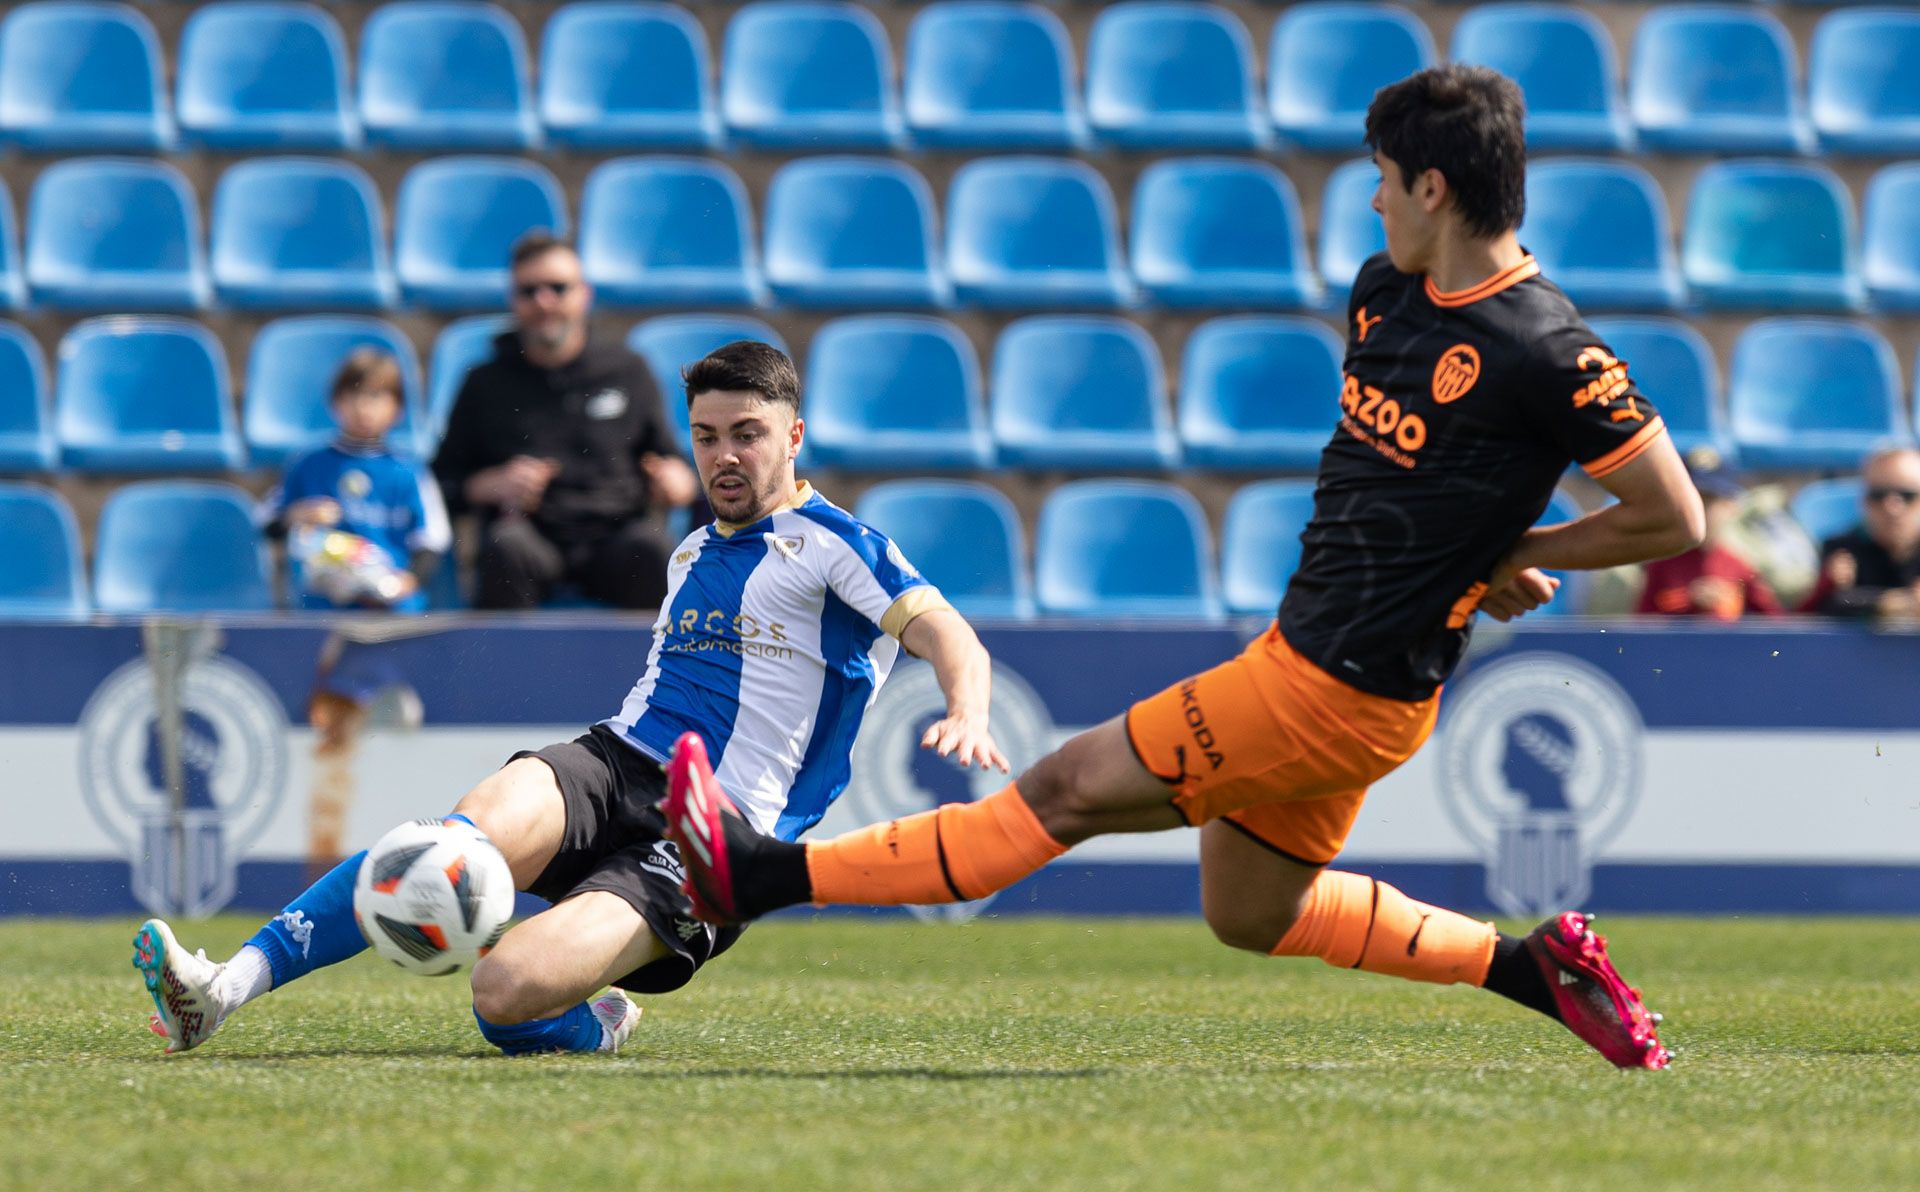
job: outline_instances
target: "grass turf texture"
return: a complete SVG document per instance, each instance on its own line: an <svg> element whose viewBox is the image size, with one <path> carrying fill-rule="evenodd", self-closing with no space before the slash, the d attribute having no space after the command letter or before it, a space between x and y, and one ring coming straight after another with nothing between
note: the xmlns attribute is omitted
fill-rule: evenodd
<svg viewBox="0 0 1920 1192"><path fill-rule="evenodd" d="M0 921L0 1187L537 1187L1005 1189L1424 1187L1912 1188L1920 1161L1920 920L1601 920L1624 970L1644 987L1681 1054L1669 1073L1617 1073L1553 1023L1495 997L1229 952L1196 921L997 920L950 928L892 919L787 919L760 926L684 991L655 999L622 1055L500 1058L475 1033L463 978L413 979L364 954L243 1009L201 1050L165 1059L144 1025L150 1004L129 961L134 922ZM183 944L227 955L254 922L227 917L178 929Z"/></svg>

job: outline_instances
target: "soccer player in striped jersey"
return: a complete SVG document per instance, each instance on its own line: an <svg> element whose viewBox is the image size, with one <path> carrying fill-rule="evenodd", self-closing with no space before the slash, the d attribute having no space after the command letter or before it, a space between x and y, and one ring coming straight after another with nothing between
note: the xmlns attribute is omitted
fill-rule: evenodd
<svg viewBox="0 0 1920 1192"><path fill-rule="evenodd" d="M621 990L655 994L677 989L740 934L696 919L682 890L683 870L656 805L667 792L663 766L678 738L697 733L757 830L791 841L819 820L848 782L851 746L866 708L903 648L930 662L947 699L947 715L926 730L921 744L964 765L1009 767L988 731L990 661L971 628L886 538L795 479L794 462L804 434L798 378L788 357L766 344L743 341L724 346L685 371L695 458L716 521L689 534L674 553L644 672L619 712L575 740L519 754L469 792L453 812L486 834L507 858L519 888L552 901L553 907L514 926L472 972L473 1007L482 1034L505 1052L613 1050L629 1035L640 1012ZM150 920L136 937L135 960L155 998L154 1028L176 1052L200 1045L239 1005L366 947L352 916L352 888L362 854L348 859L285 908L224 965L184 951L163 922Z"/></svg>

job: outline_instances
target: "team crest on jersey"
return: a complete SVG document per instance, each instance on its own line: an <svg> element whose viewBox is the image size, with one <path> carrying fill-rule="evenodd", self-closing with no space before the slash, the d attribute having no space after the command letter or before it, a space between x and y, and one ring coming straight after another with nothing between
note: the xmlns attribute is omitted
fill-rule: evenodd
<svg viewBox="0 0 1920 1192"><path fill-rule="evenodd" d="M1448 404L1466 395L1476 384L1481 372L1481 358L1476 348L1470 344L1460 343L1444 351L1436 365L1432 377L1432 396L1438 404Z"/></svg>
<svg viewBox="0 0 1920 1192"><path fill-rule="evenodd" d="M77 722L83 799L100 825L130 859L133 894L152 913L193 917L217 911L234 897L237 861L279 810L287 780L286 718L279 700L255 672L232 659L208 653L188 664L181 682L180 779L184 804L177 820L172 813L158 694L153 671L145 659L127 663L110 674L93 693Z"/></svg>
<svg viewBox="0 0 1920 1192"><path fill-rule="evenodd" d="M1626 692L1602 671L1584 661L1558 653L1530 652L1499 661L1473 674L1450 691L1438 743L1442 793L1450 818L1486 861L1486 894L1501 911L1520 918L1576 907L1591 893L1591 864L1626 824L1640 796L1644 728L1638 710Z"/></svg>
<svg viewBox="0 0 1920 1192"><path fill-rule="evenodd" d="M373 486L369 477L365 472L355 469L351 469L341 474L339 488L341 495L350 499L362 500L371 494Z"/></svg>
<svg viewBox="0 0 1920 1192"><path fill-rule="evenodd" d="M628 403L626 395L620 389L608 388L592 394L586 401L584 409L587 417L597 420L606 420L616 418L625 413Z"/></svg>

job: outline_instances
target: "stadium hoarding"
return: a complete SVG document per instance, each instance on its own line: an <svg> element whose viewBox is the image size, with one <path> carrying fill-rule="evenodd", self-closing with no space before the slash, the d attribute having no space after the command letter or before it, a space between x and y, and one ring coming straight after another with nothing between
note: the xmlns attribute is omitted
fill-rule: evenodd
<svg viewBox="0 0 1920 1192"><path fill-rule="evenodd" d="M1371 795L1342 861L1444 905L1525 917L1564 903L1605 911L1700 913L1913 913L1920 907L1920 638L1801 621L1705 628L1551 621L1515 627L1486 626L1447 695L1434 741ZM323 790L345 848L361 848L401 819L444 813L466 788L516 750L568 738L615 710L645 662L650 635L630 618L584 615L560 620L410 621L410 637L360 632L341 642L323 620L273 619L223 624L214 650L185 669L177 756L184 804L171 826L187 846L162 849L166 789L156 694L138 623L0 626L0 768L8 777L0 845L0 914L134 913L144 908L275 910L304 883L314 820ZM1018 765L1145 694L1232 654L1259 626L1194 628L1081 623L982 628L996 661L995 735ZM1194 831L1095 840L986 904L929 913L954 919L973 913L1198 913ZM993 789L999 779L955 770L913 746L941 707L923 664L905 663L873 704L857 746L849 791L817 831L830 832ZM417 729L369 733L351 758L349 791L317 772L305 709L323 656L336 684L364 694L404 687L424 711Z"/></svg>

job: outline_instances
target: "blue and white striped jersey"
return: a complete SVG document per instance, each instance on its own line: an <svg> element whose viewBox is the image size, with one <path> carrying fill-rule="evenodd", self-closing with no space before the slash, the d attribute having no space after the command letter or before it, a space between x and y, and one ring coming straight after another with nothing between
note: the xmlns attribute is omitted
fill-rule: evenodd
<svg viewBox="0 0 1920 1192"><path fill-rule="evenodd" d="M848 783L852 745L866 708L897 659L898 635L917 614L949 606L890 540L802 484L796 502L753 524L728 530L714 524L696 530L680 543L669 564L668 587L644 674L608 725L644 754L664 762L681 732L701 734L722 788L758 829L790 841L817 822Z"/></svg>

